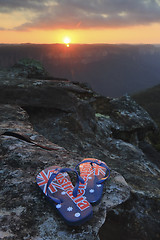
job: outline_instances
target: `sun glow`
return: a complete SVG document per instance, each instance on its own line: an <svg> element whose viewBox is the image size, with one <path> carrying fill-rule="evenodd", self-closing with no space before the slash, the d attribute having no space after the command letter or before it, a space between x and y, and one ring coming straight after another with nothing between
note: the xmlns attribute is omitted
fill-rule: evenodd
<svg viewBox="0 0 160 240"><path fill-rule="evenodd" d="M69 37L65 37L63 41L66 45L67 47L71 46L69 44L71 41Z"/></svg>

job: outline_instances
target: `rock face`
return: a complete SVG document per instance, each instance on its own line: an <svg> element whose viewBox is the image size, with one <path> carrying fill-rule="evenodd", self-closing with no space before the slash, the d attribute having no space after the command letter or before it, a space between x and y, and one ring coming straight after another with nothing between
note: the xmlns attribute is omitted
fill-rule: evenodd
<svg viewBox="0 0 160 240"><path fill-rule="evenodd" d="M160 156L147 142L147 132L156 131L157 127L146 111L137 104L128 96L117 99L106 98L98 95L84 85L76 84L66 81L37 80L21 78L13 79L0 74L1 132L8 130L26 134L37 142L56 147L56 151L48 151L34 146L21 140L11 137L1 136L2 180L2 202L3 226L1 232L3 238L14 239L32 239L36 240L43 239L98 239L98 231L101 240L106 239L113 240L126 239L158 240L160 236L160 165ZM112 170L111 179L107 182L103 198L100 204L94 207L94 218L82 227L70 228L66 226L48 204L44 202L44 197L36 190L35 177L37 173L47 166L56 165L73 167L85 157L92 157L100 159L106 162ZM124 179L125 178L131 189L131 195L129 199L129 188ZM101 227L105 220L105 225Z"/></svg>
<svg viewBox="0 0 160 240"><path fill-rule="evenodd" d="M0 233L1 239L54 239L98 239L98 232L105 220L106 215L109 210L127 200L130 195L130 189L122 176L113 170L111 172L111 177L106 186L102 200L98 205L93 207L94 214L92 219L87 223L82 226L76 227L69 227L63 223L61 219L52 208L45 200L45 198L36 185L35 178L40 171L49 166L56 165L63 167L73 167L82 159L79 155L69 152L63 148L47 141L45 138L34 131L31 125L28 121L28 116L26 112L18 106L4 105L0 105L0 110L1 118L0 120L1 132L10 131L26 134L32 139L47 146L53 147L58 150L48 151L11 136L5 136L1 135L0 141L1 145L0 151L1 163L1 182L2 186L1 191L1 229Z"/></svg>

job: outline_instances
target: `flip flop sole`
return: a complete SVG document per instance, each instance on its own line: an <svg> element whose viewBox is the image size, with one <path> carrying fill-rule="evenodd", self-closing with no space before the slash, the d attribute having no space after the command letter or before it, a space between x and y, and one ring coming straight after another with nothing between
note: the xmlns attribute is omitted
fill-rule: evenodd
<svg viewBox="0 0 160 240"><path fill-rule="evenodd" d="M103 183L98 183L99 181L100 180L105 177L107 169L104 167L97 165L96 163L86 162L83 163L83 161L87 160L87 159L84 159L79 165L80 172L80 176L82 177L85 182L85 184L80 183L80 188L84 188L85 192L85 194L84 194L89 202L94 204L95 203L99 203L99 202L101 199L103 191ZM88 160L93 161L96 160L97 162L97 159L89 159ZM100 163L101 161L98 160ZM103 164L105 164L104 161Z"/></svg>
<svg viewBox="0 0 160 240"><path fill-rule="evenodd" d="M84 195L84 191L81 189L78 190L78 193L76 197L73 196L73 191L74 187L67 172L61 173L59 173L51 183L48 190L48 197L47 194L47 184L49 179L53 173L57 173L61 168L57 166L54 166L47 168L39 173L37 176L36 180L38 185L50 202L56 209L61 216L68 225L79 225L85 222L91 218L93 212L92 211L92 207ZM57 203L50 199L54 197L58 199L62 202L57 204Z"/></svg>

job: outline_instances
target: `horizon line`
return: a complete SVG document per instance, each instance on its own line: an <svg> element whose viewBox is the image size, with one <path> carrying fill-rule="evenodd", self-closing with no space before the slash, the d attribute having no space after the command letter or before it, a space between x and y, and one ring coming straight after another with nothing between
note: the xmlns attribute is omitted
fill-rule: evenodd
<svg viewBox="0 0 160 240"><path fill-rule="evenodd" d="M70 47L72 45L160 45L160 43L126 43L128 42L124 43L125 42L119 43L111 43L103 42L105 43L100 43L96 42L98 43L70 43ZM29 44L38 45L67 45L64 43L42 43L26 42L23 42L19 43L0 43L0 45L31 45Z"/></svg>

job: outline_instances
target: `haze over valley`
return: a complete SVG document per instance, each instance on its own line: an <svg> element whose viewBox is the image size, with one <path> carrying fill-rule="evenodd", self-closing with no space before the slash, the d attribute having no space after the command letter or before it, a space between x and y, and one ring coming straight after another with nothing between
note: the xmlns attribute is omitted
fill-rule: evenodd
<svg viewBox="0 0 160 240"><path fill-rule="evenodd" d="M40 61L51 75L55 77L69 79L67 80L73 81L86 82L96 91L104 96L117 97L121 96L127 93L132 94L139 91L144 90L160 83L160 45L129 45L125 44L121 45L103 44L71 44L69 48L62 44L17 44L13 45L5 44L0 44L0 67L4 68L12 66L21 59L26 58L32 58Z"/></svg>

